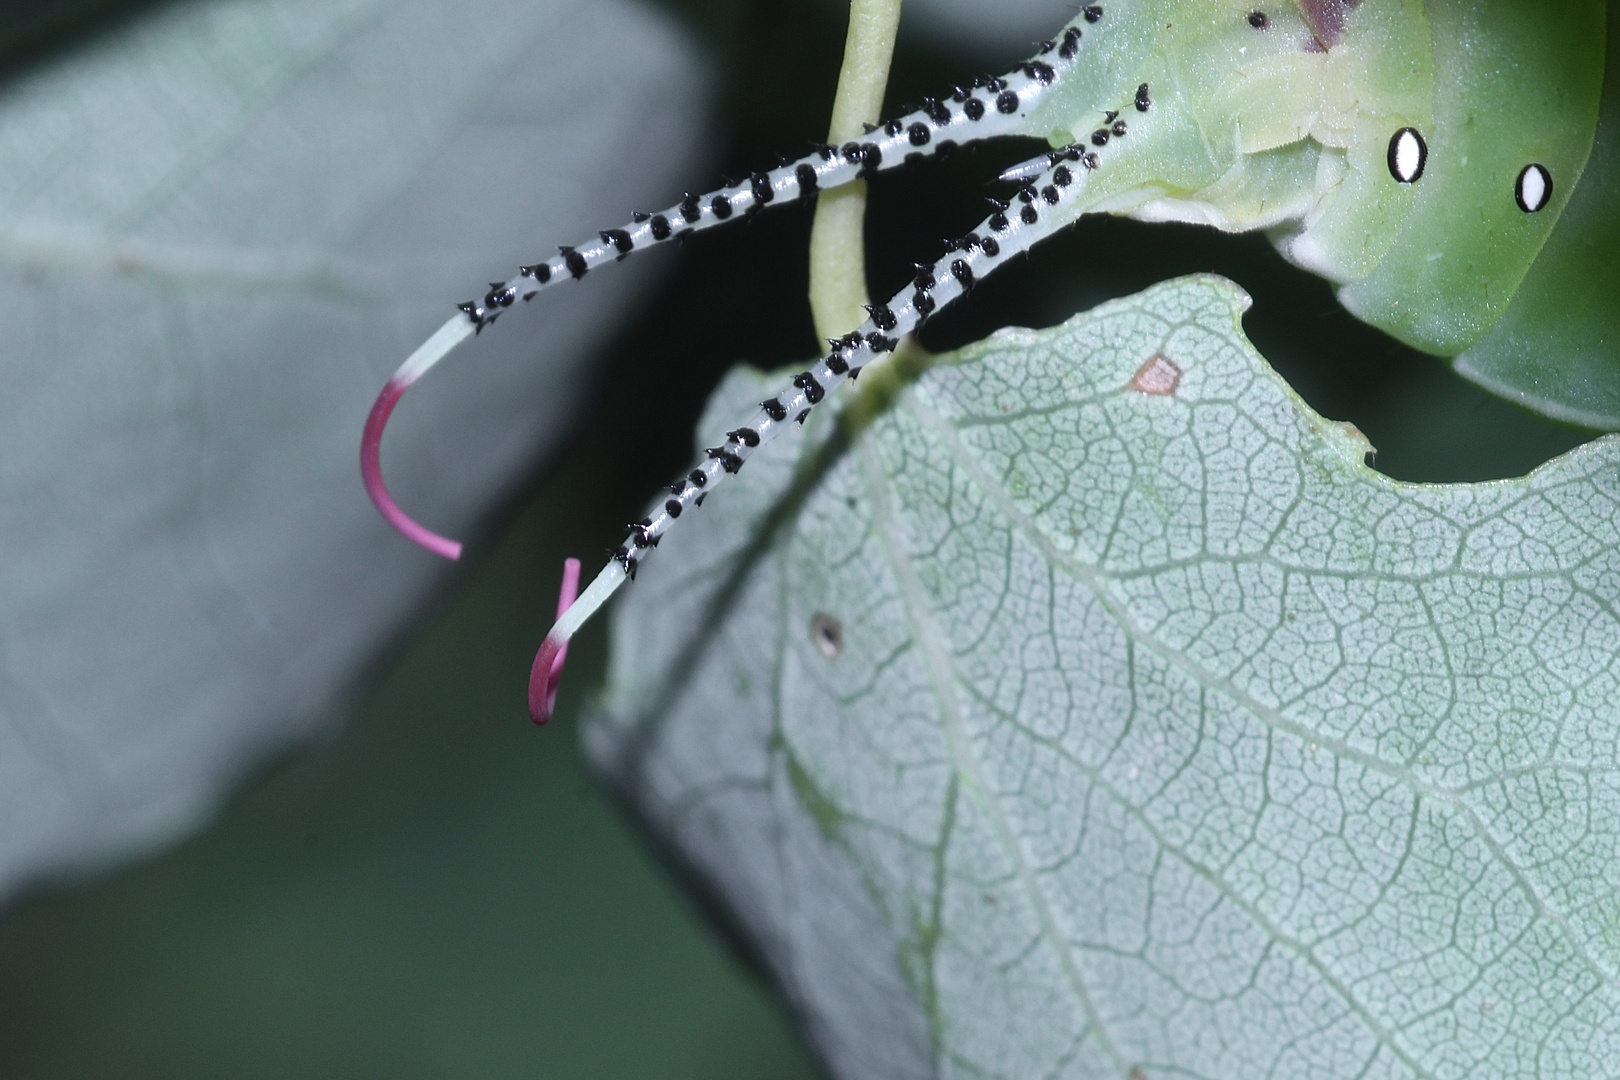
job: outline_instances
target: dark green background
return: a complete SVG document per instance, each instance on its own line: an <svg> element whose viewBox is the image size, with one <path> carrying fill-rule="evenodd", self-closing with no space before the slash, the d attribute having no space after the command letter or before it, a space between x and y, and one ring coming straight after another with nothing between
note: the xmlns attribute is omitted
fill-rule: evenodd
<svg viewBox="0 0 1620 1080"><path fill-rule="evenodd" d="M598 395L558 460L538 464L532 481L475 543L460 575L414 628L381 652L341 732L254 778L209 829L175 849L81 886L32 893L0 915L0 1077L389 1077L798 1078L817 1074L743 945L732 942L587 776L578 757L576 717L602 672L602 628L590 628L575 648L555 724L537 732L523 715L528 660L549 622L562 555L585 555L588 574L655 488L686 463L690 426L710 386L737 359L772 367L806 359L816 348L804 299L808 213L794 207L699 238L666 262L664 286L645 311L629 312L601 362ZM1094 303L1181 273L1212 269L1234 278L1255 296L1247 325L1258 346L1320 412L1356 423L1379 448L1378 467L1409 480L1479 479L1519 473L1585 438L1499 402L1339 311L1326 284L1283 265L1262 239L1108 220L1086 223L980 287L961 310L937 318L924 342L945 349L1007 324L1048 325ZM671 0L721 68L722 172L740 176L823 134L844 29L837 5L806 0ZM943 239L977 225L990 178L1030 147L977 151L880 178L874 185L869 235L875 292L895 290ZM91 0L42 4L0 0L0 78L68 49L150 5ZM1009 61L908 42L897 59L890 107Z"/></svg>

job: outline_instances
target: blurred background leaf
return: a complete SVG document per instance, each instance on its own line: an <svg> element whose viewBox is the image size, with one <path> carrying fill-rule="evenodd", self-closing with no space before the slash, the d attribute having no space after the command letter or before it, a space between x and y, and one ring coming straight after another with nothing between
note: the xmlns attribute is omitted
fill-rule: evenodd
<svg viewBox="0 0 1620 1080"><path fill-rule="evenodd" d="M446 579L446 568L401 545L355 492L358 423L388 372L489 269L516 265L534 235L571 235L580 214L621 216L624 205L672 197L702 142L707 79L692 42L668 20L626 3L453 4L438 0L217 0L154 7L18 70L0 92L0 328L8 393L0 404L0 717L0 895L34 875L82 868L188 829L246 769L327 721L379 644ZM396 428L384 452L403 499L442 528L469 529L559 435L581 397L581 365L653 268L651 262L557 306L538 332L482 340ZM624 59L610 92L598 88L599 55Z"/></svg>

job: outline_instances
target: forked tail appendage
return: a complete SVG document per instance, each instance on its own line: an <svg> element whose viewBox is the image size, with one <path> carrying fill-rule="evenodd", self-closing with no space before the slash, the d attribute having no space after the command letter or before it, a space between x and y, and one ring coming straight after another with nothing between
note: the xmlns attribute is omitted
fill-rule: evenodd
<svg viewBox="0 0 1620 1080"><path fill-rule="evenodd" d="M977 280L1072 221L1088 172L1097 166L1097 154L1073 147L1046 155L1047 167L1009 203L999 203L980 228L948 246L946 254L930 266L922 266L910 285L886 304L870 307L870 318L857 330L831 343L833 347L818 364L794 377L788 389L765 401L745 424L729 432L720 445L706 449L698 465L668 488L668 497L653 514L630 526L630 535L578 601L562 614L546 637L533 663L529 693L530 713L536 723L545 723L554 707L558 661L574 633L626 581L679 518L702 505L709 493L740 470L751 455L791 426L803 424L814 408L847 380L855 379L866 365L899 348L901 338L917 330L931 314L965 294Z"/></svg>
<svg viewBox="0 0 1620 1080"><path fill-rule="evenodd" d="M494 322L504 310L561 280L580 280L595 267L696 231L750 216L769 206L810 199L819 192L927 155L944 154L962 144L1006 135L1028 135L1023 119L1057 77L1056 67L1073 63L1079 30L1073 27L1061 44L1049 43L1041 55L1051 54L1052 64L1037 57L1002 78L979 78L971 89L957 88L948 99L926 99L923 106L870 131L866 138L837 147L819 146L805 157L702 196L689 196L661 213L636 213L624 227L601 231L592 242L560 248L553 258L522 267L509 281L493 283L482 298L459 304L459 312L403 364L379 394L366 423L360 453L365 486L384 518L404 536L432 552L451 559L459 558L461 545L420 525L397 506L381 477L379 453L384 426L403 393L460 342Z"/></svg>

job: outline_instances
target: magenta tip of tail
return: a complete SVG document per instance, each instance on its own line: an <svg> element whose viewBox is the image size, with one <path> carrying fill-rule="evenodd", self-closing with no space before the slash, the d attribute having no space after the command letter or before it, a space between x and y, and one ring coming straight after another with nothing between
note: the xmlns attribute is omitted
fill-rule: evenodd
<svg viewBox="0 0 1620 1080"><path fill-rule="evenodd" d="M548 634L537 653L532 666L528 690L528 706L531 717L535 724L542 725L548 722L554 711L557 692L568 651L567 642L558 640ZM568 558L565 563L556 616L561 618L577 599L581 568L580 559Z"/></svg>
<svg viewBox="0 0 1620 1080"><path fill-rule="evenodd" d="M406 538L433 553L453 561L459 559L463 549L459 542L433 532L414 521L401 510L388 491L381 475L379 455L383 431L395 406L411 383L396 376L388 381L373 404L364 426L361 450L361 468L364 485L371 499L384 519Z"/></svg>

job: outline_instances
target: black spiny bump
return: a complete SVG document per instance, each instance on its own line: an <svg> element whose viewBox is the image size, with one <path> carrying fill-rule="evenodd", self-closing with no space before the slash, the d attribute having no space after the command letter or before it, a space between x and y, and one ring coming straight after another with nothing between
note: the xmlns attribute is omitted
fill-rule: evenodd
<svg viewBox="0 0 1620 1080"><path fill-rule="evenodd" d="M559 248L565 263L571 275L576 279L580 279L585 275L589 268L586 258L574 248L567 246Z"/></svg>
<svg viewBox="0 0 1620 1080"><path fill-rule="evenodd" d="M942 159L948 157L956 151L958 144L953 140L945 139L939 141L936 146L936 155Z"/></svg>
<svg viewBox="0 0 1620 1080"><path fill-rule="evenodd" d="M1062 196L1054 185L1048 185L1041 190L1041 196L1049 205L1056 205Z"/></svg>
<svg viewBox="0 0 1620 1080"><path fill-rule="evenodd" d="M1071 171L1065 166L1060 165L1053 172L1052 177L1053 183L1061 187L1065 187L1071 184L1073 177Z"/></svg>
<svg viewBox="0 0 1620 1080"><path fill-rule="evenodd" d="M520 267L520 275L532 278L543 285L551 279L551 269L547 263L544 262Z"/></svg>
<svg viewBox="0 0 1620 1080"><path fill-rule="evenodd" d="M1051 84L1055 78L1055 72L1051 66L1043 62L1034 61L1024 65L1024 72L1031 78L1044 85ZM1049 51L1054 45L1050 42L1046 42L1042 53Z"/></svg>
<svg viewBox="0 0 1620 1080"><path fill-rule="evenodd" d="M718 460L723 468L727 473L734 474L738 472L744 463L743 459L725 447L708 448L705 453L711 458Z"/></svg>
<svg viewBox="0 0 1620 1080"><path fill-rule="evenodd" d="M1126 134L1128 129L1126 122L1122 119L1118 119L1112 123L1111 128L1113 135L1117 137L1122 137Z"/></svg>
<svg viewBox="0 0 1620 1080"><path fill-rule="evenodd" d="M998 232L1002 232L1009 228L1010 223L1005 213L998 211L990 216L987 223L990 228Z"/></svg>
<svg viewBox="0 0 1620 1080"><path fill-rule="evenodd" d="M808 402L813 406L819 403L825 397L825 390L808 370L795 377L793 381L794 386L804 391Z"/></svg>
<svg viewBox="0 0 1620 1080"><path fill-rule="evenodd" d="M1073 59L1077 52L1082 35L1080 28L1071 26L1065 32L1059 54L1062 59L1068 60Z"/></svg>
<svg viewBox="0 0 1620 1080"><path fill-rule="evenodd" d="M475 333L480 332L486 321L483 311L475 301L467 301L457 305L458 310L463 312L475 326Z"/></svg>
<svg viewBox="0 0 1620 1080"><path fill-rule="evenodd" d="M849 366L841 351L834 351L825 358L825 365L830 373L836 376L845 374L848 370Z"/></svg>
<svg viewBox="0 0 1620 1080"><path fill-rule="evenodd" d="M650 216L647 212L639 211L632 211L632 221L638 224L646 222Z"/></svg>
<svg viewBox="0 0 1620 1080"><path fill-rule="evenodd" d="M851 141L839 148L839 152L849 164L858 164L863 160L864 154L861 144Z"/></svg>
<svg viewBox="0 0 1620 1080"><path fill-rule="evenodd" d="M897 320L891 309L885 304L866 307L872 322L880 329L886 331L893 330L897 324Z"/></svg>
<svg viewBox="0 0 1620 1080"><path fill-rule="evenodd" d="M1149 84L1143 83L1137 89L1135 96L1135 107L1140 112L1147 112L1151 107L1152 102L1149 90Z"/></svg>
<svg viewBox="0 0 1620 1080"><path fill-rule="evenodd" d="M750 178L751 193L757 205L769 204L775 197L774 188L768 175L755 171Z"/></svg>
<svg viewBox="0 0 1620 1080"><path fill-rule="evenodd" d="M985 113L984 103L976 97L968 97L963 106L963 112L970 120L975 121L981 120Z"/></svg>
<svg viewBox="0 0 1620 1080"><path fill-rule="evenodd" d="M1082 11L1087 22L1092 23L1098 22L1103 16L1103 8L1099 5L1087 5Z"/></svg>
<svg viewBox="0 0 1620 1080"><path fill-rule="evenodd" d="M688 479L691 484L700 488L705 486L708 478L707 473L700 469L694 469L688 475Z"/></svg>
<svg viewBox="0 0 1620 1080"><path fill-rule="evenodd" d="M785 419L787 415L786 407L777 399L773 398L761 402L761 407L772 420L779 422Z"/></svg>
<svg viewBox="0 0 1620 1080"><path fill-rule="evenodd" d="M996 108L1001 114L1010 115L1016 113L1019 107L1019 97L1017 93L1009 89L1000 93L996 100Z"/></svg>
<svg viewBox="0 0 1620 1080"><path fill-rule="evenodd" d="M988 237L981 240L979 246L985 255L992 258L999 256L1001 250L998 242L993 238Z"/></svg>
<svg viewBox="0 0 1620 1080"><path fill-rule="evenodd" d="M1269 26L1269 18L1263 11L1254 10L1248 16L1248 22L1251 27L1258 30L1266 30Z"/></svg>
<svg viewBox="0 0 1620 1080"><path fill-rule="evenodd" d="M1047 55L1057 47L1056 42L1052 40L1045 40L1040 43L1039 51L1039 55Z"/></svg>
<svg viewBox="0 0 1620 1080"><path fill-rule="evenodd" d="M725 195L715 195L710 203L710 209L717 219L724 220L731 217L732 209L730 201Z"/></svg>
<svg viewBox="0 0 1620 1080"><path fill-rule="evenodd" d="M814 195L818 189L818 179L816 169L809 164L799 164L795 170L795 178L798 184L801 198L808 198Z"/></svg>
<svg viewBox="0 0 1620 1080"><path fill-rule="evenodd" d="M1031 204L1025 204L1020 212L1020 217L1025 225L1034 225L1038 220L1038 213L1035 207Z"/></svg>
<svg viewBox="0 0 1620 1080"><path fill-rule="evenodd" d="M862 163L861 173L866 174L875 172L880 168L883 157L881 149L877 144L867 143L861 145Z"/></svg>
<svg viewBox="0 0 1620 1080"><path fill-rule="evenodd" d="M900 134L904 129L904 125L899 119L892 119L884 125L885 134L892 137Z"/></svg>
<svg viewBox="0 0 1620 1080"><path fill-rule="evenodd" d="M652 235L655 241L662 241L668 239L672 231L670 223L664 215L654 215L651 220L650 226Z"/></svg>
<svg viewBox="0 0 1620 1080"><path fill-rule="evenodd" d="M664 509L670 518L678 518L684 510L683 504L677 499L670 499L664 504Z"/></svg>
<svg viewBox="0 0 1620 1080"><path fill-rule="evenodd" d="M928 293L919 290L914 293L912 300L912 306L920 318L925 318L935 310L936 303Z"/></svg>
<svg viewBox="0 0 1620 1080"><path fill-rule="evenodd" d="M604 230L599 234L603 242L612 244L621 255L631 252L634 246L632 238L627 231L620 229Z"/></svg>
<svg viewBox="0 0 1620 1080"><path fill-rule="evenodd" d="M760 444L760 436L754 428L743 427L727 433L728 439L750 447L754 447Z"/></svg>
<svg viewBox="0 0 1620 1080"><path fill-rule="evenodd" d="M909 141L914 146L923 146L928 144L931 139L931 134L927 126L920 121L913 123L906 129Z"/></svg>
<svg viewBox="0 0 1620 1080"><path fill-rule="evenodd" d="M950 268L951 274L960 284L964 290L972 288L975 279L972 269L965 260L957 259L952 262Z"/></svg>
<svg viewBox="0 0 1620 1080"><path fill-rule="evenodd" d="M695 223L701 219L701 208L698 196L689 194L680 205L680 212L684 220L689 223Z"/></svg>
<svg viewBox="0 0 1620 1080"><path fill-rule="evenodd" d="M923 111L936 126L943 126L950 123L952 115L948 107L936 99L932 98L923 98Z"/></svg>
<svg viewBox="0 0 1620 1080"><path fill-rule="evenodd" d="M1093 145L1097 147L1105 146L1109 142L1111 135L1110 131L1106 128L1099 128L1090 135L1090 140Z"/></svg>
<svg viewBox="0 0 1620 1080"><path fill-rule="evenodd" d="M917 273L912 283L916 289L924 291L931 289L935 286L936 280L932 267L920 264L916 264Z"/></svg>
<svg viewBox="0 0 1620 1080"><path fill-rule="evenodd" d="M807 418L810 414L811 410L807 408L800 411L794 419L796 423L802 426ZM852 371L852 378L854 374Z"/></svg>

